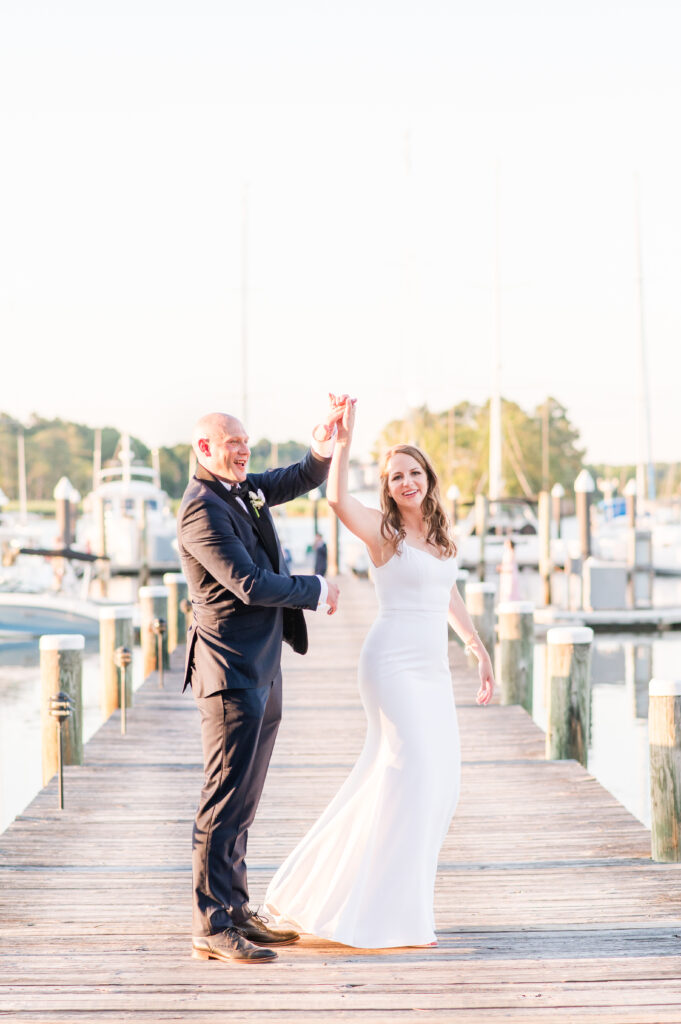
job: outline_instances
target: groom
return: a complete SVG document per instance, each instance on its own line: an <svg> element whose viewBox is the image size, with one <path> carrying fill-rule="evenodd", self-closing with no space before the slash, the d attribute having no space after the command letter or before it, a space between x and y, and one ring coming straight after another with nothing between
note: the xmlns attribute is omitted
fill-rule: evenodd
<svg viewBox="0 0 681 1024"><path fill-rule="evenodd" d="M337 421L342 417L345 397L331 397L325 420L314 429L311 449L298 464L257 474L246 472L250 451L246 430L237 418L223 413L208 414L195 425L192 444L199 466L186 488L178 515L179 550L193 608L193 623L188 633L184 689L190 684L201 718L205 778L193 831L193 953L194 958L259 962L277 958L270 946L297 941L297 932L273 928L249 907L245 860L248 830L256 813L281 716L282 686L280 663L282 638L299 654L307 652L307 632L302 609L328 608L329 615L337 609L338 586L320 576L290 576L268 507L286 502L320 485L327 478Z"/></svg>

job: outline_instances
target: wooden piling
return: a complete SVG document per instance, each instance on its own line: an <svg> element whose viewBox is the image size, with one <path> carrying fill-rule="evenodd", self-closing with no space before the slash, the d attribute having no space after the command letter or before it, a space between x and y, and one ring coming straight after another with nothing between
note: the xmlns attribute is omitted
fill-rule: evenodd
<svg viewBox="0 0 681 1024"><path fill-rule="evenodd" d="M69 765L82 765L83 755L82 728L82 659L84 647L84 637L79 634L42 635L40 641L41 689L42 767L43 785L47 784L57 771L59 754L58 749L58 732L55 718L50 713L50 699L61 692L66 693L71 700L71 714L63 723L63 763Z"/></svg>
<svg viewBox="0 0 681 1024"><path fill-rule="evenodd" d="M168 616L168 590L166 586L155 585L140 587L138 592L139 596L141 619L140 630L140 641L143 657L143 679L159 669L158 648L157 634L153 631L153 624L156 619L163 619L167 624ZM162 658L164 670L169 668L168 639L167 628L162 639Z"/></svg>
<svg viewBox="0 0 681 1024"><path fill-rule="evenodd" d="M637 503L637 487L635 479L630 479L624 489L627 526L632 529L636 529Z"/></svg>
<svg viewBox="0 0 681 1024"><path fill-rule="evenodd" d="M625 682L629 696L629 706L635 718L646 719L648 715L649 697L649 684L653 674L653 648L650 640L642 640L638 642L628 642L624 644L625 666Z"/></svg>
<svg viewBox="0 0 681 1024"><path fill-rule="evenodd" d="M555 535L557 539L561 538L562 502L565 495L565 488L559 483L555 483L551 490L552 508L552 516L555 528Z"/></svg>
<svg viewBox="0 0 681 1024"><path fill-rule="evenodd" d="M593 630L588 627L556 627L547 631L548 671L548 694L546 746L546 757L553 760L573 758L587 766L591 696L590 689L590 659Z"/></svg>
<svg viewBox="0 0 681 1024"><path fill-rule="evenodd" d="M469 576L468 570L462 569L457 570L456 586L463 601L466 602L466 589L468 584Z"/></svg>
<svg viewBox="0 0 681 1024"><path fill-rule="evenodd" d="M110 563L106 558L107 552L106 529L106 516L105 499L95 493L92 497L93 501L93 512L95 524L95 552L100 559L96 564L96 580L98 592L98 596L105 598L108 596L108 586L110 574Z"/></svg>
<svg viewBox="0 0 681 1024"><path fill-rule="evenodd" d="M486 568L485 557L485 548L488 520L488 500L485 495L479 494L475 498L475 506L474 510L475 522L475 528L479 543L478 578L480 582L484 581Z"/></svg>
<svg viewBox="0 0 681 1024"><path fill-rule="evenodd" d="M70 548L72 541L72 508L71 499L73 488L67 477L62 477L58 482L53 493L55 501L55 511L57 526L57 545L64 548Z"/></svg>
<svg viewBox="0 0 681 1024"><path fill-rule="evenodd" d="M188 596L188 588L186 578L182 572L170 572L163 575L163 584L168 588L168 650L171 654L179 645L185 642L187 629L186 616L181 607L183 602Z"/></svg>
<svg viewBox="0 0 681 1024"><path fill-rule="evenodd" d="M140 509L138 527L139 569L139 583L141 588L148 586L150 577L148 551L149 547L148 536L148 510L146 501L143 501Z"/></svg>
<svg viewBox="0 0 681 1024"><path fill-rule="evenodd" d="M456 484L452 484L447 491L447 498L450 503L450 520L452 526L456 526L458 519L458 502L461 495L460 490Z"/></svg>
<svg viewBox="0 0 681 1024"><path fill-rule="evenodd" d="M649 733L651 808L651 840L653 860L660 862L681 862L681 679L671 681L651 679L649 689Z"/></svg>
<svg viewBox="0 0 681 1024"><path fill-rule="evenodd" d="M534 605L530 602L514 601L500 603L497 608L498 624L498 642L496 665L496 675L500 688L502 705L519 704L531 715L533 707L534 651Z"/></svg>
<svg viewBox="0 0 681 1024"><path fill-rule="evenodd" d="M113 712L121 707L120 694L120 672L114 661L114 652L120 647L133 648L133 639L132 606L108 606L100 609L100 660L101 682L101 705L103 721L107 719ZM125 668L125 699L126 709L131 706L133 697L132 664Z"/></svg>
<svg viewBox="0 0 681 1024"><path fill-rule="evenodd" d="M574 487L576 498L576 508L578 524L580 547L580 555L583 564L592 553L591 548L590 503L595 486L593 479L587 470L583 469L575 480Z"/></svg>
<svg viewBox="0 0 681 1024"><path fill-rule="evenodd" d="M483 644L492 659L494 655L495 629L495 606L496 584L489 582L466 582L466 607ZM474 655L468 655L469 665L473 666L477 664L477 660Z"/></svg>
<svg viewBox="0 0 681 1024"><path fill-rule="evenodd" d="M542 600L545 605L551 605L551 547L550 543L551 537L551 500L549 492L543 490L539 495L538 505L539 543L539 569L541 580L541 588Z"/></svg>
<svg viewBox="0 0 681 1024"><path fill-rule="evenodd" d="M627 539L627 564L628 568L627 595L629 607L634 608L648 608L653 606L653 588L654 574L652 540L652 535L650 531L629 527Z"/></svg>

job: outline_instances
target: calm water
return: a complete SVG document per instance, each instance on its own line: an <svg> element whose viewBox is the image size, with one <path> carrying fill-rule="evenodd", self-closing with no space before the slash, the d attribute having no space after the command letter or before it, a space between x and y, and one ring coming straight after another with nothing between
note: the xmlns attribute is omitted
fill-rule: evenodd
<svg viewBox="0 0 681 1024"><path fill-rule="evenodd" d="M647 683L651 675L672 679L681 677L681 631L659 635L595 634L592 669L592 731L588 769L638 818L649 825L647 718ZM0 830L4 829L41 788L40 685L38 637L30 637L19 644L0 638ZM84 737L87 741L101 723L99 704L99 660L97 639L86 640L83 667ZM297 571L310 571L311 555L306 552L313 535L311 519L283 518L278 524L282 542L290 548ZM545 729L544 675L545 647L539 643L535 650L534 719ZM681 579L660 579L655 581L655 604L681 605ZM345 568L367 566L360 543L343 531L341 535L342 559ZM522 572L520 578L523 598L536 601L539 593L538 574ZM124 603L133 599L135 581L119 580L113 599ZM133 664L134 688L141 684L141 654L136 649ZM328 542L326 522L320 519L320 527Z"/></svg>
<svg viewBox="0 0 681 1024"><path fill-rule="evenodd" d="M38 638L28 638L23 643L0 644L0 830L4 829L37 793L42 785L40 704L41 696ZM83 659L83 738L86 742L101 724L99 681L100 677L98 642L97 638L87 638ZM136 648L133 654L133 684L136 689L142 681L141 652Z"/></svg>

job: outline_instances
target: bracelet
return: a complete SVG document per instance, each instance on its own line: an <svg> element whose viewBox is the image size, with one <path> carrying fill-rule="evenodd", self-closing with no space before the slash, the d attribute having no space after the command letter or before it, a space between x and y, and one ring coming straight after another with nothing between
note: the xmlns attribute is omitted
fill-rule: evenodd
<svg viewBox="0 0 681 1024"><path fill-rule="evenodd" d="M475 651L472 644L476 641L481 644L481 641L478 633L474 632L464 643L464 654L469 655L474 655Z"/></svg>

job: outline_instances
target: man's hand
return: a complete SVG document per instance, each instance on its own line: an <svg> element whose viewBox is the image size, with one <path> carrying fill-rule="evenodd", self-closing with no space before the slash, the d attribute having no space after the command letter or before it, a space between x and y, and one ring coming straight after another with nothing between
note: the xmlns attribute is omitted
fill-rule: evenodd
<svg viewBox="0 0 681 1024"><path fill-rule="evenodd" d="M330 440L334 433L337 425L342 419L347 401L349 400L349 396L345 394L341 395L335 395L329 392L329 406L324 420L317 425L313 431L313 436L316 441L320 443Z"/></svg>
<svg viewBox="0 0 681 1024"><path fill-rule="evenodd" d="M328 608L327 614L331 615L337 610L339 597L339 587L331 581L327 581L328 591L326 601L329 607Z"/></svg>

